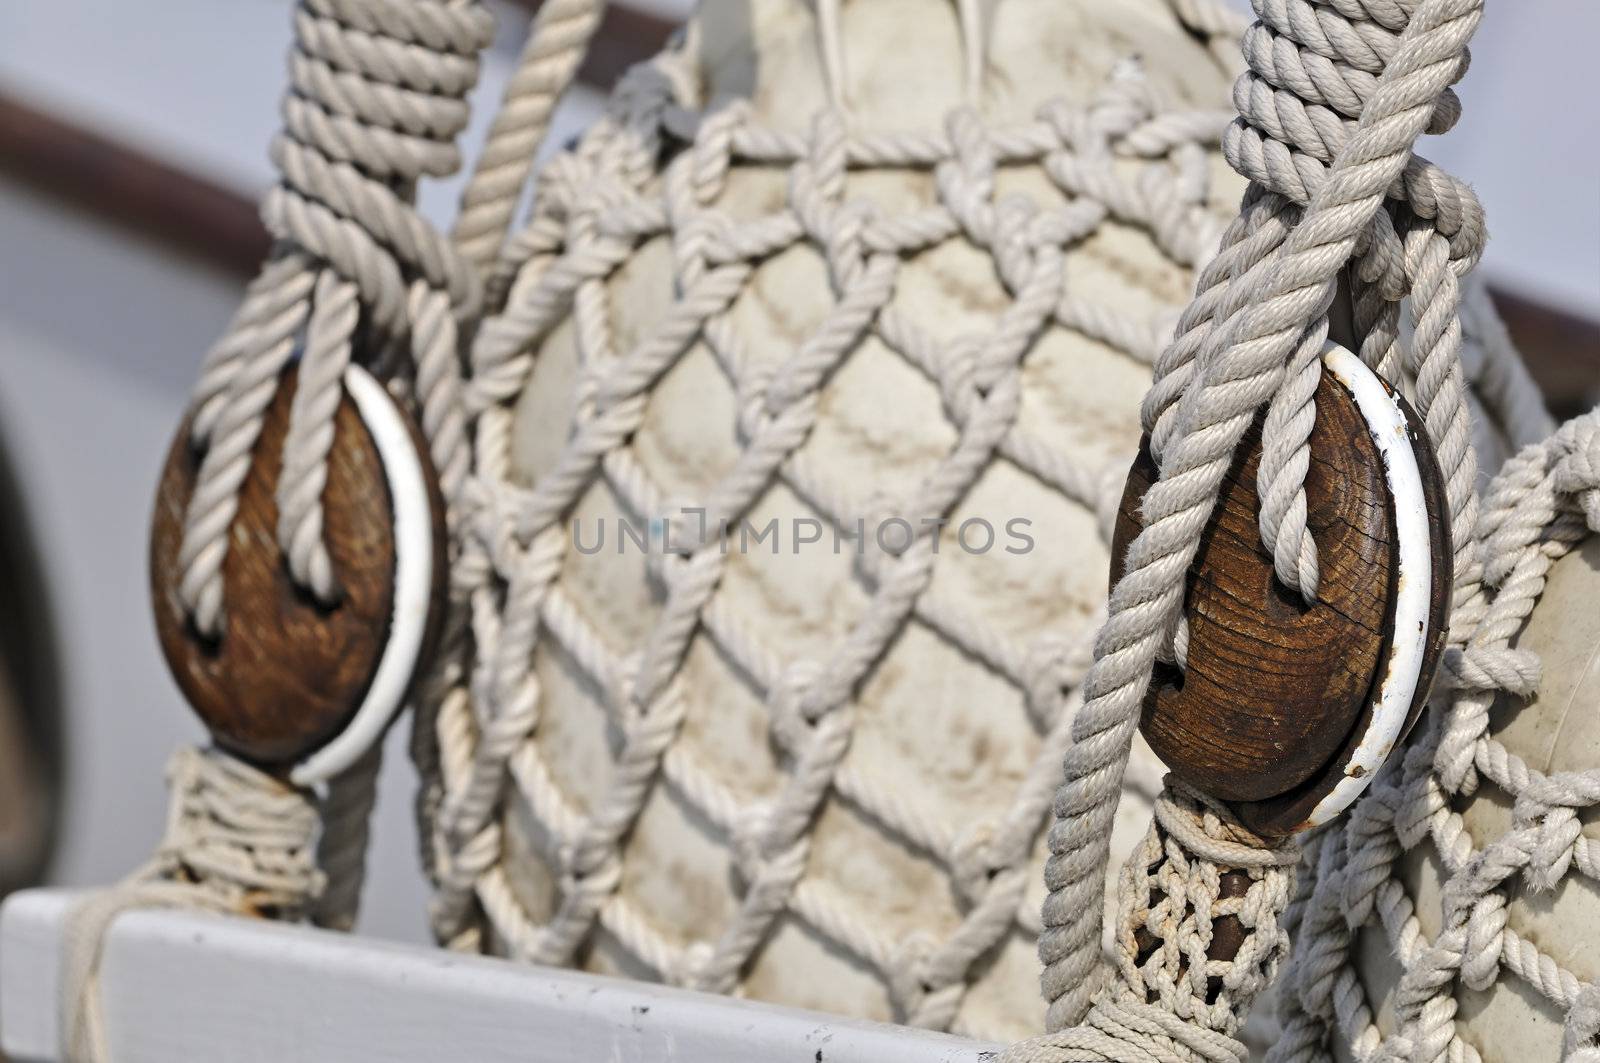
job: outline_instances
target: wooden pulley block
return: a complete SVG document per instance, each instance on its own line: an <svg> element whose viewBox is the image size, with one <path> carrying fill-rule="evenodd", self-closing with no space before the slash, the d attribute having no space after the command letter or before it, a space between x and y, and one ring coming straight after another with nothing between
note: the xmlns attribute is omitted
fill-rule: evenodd
<svg viewBox="0 0 1600 1063"><path fill-rule="evenodd" d="M295 584L278 543L276 494L297 375L289 368L267 413L240 496L224 563L224 627L218 638L208 640L197 631L178 596L183 525L202 456L191 446L188 422L179 428L161 478L153 522L150 558L151 586L159 640L175 680L219 746L303 786L323 781L355 762L381 735L406 695L435 641L446 576L444 508L425 446L411 418L367 371L353 365L346 371L323 492L324 538L340 594L328 605Z"/></svg>
<svg viewBox="0 0 1600 1063"><path fill-rule="evenodd" d="M1266 837L1279 837L1331 821L1353 802L1420 715L1442 650L1452 576L1452 553L1443 480L1422 424L1407 402L1345 349L1331 345L1325 353L1305 485L1308 525L1318 549L1320 576L1316 601L1307 603L1276 579L1271 557L1259 540L1256 478L1261 452L1260 421L1245 436L1226 478L1188 579L1185 606L1189 635L1185 668L1158 664L1143 705L1141 727L1151 747L1178 778L1228 804L1244 825ZM1158 473L1146 445L1132 466L1114 532L1112 584L1121 578L1128 547L1141 528L1140 503Z"/></svg>

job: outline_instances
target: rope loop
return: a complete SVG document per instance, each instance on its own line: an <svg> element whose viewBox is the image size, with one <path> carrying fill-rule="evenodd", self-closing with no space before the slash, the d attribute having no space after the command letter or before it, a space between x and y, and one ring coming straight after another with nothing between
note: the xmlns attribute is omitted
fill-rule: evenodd
<svg viewBox="0 0 1600 1063"><path fill-rule="evenodd" d="M1481 0L1423 0L1403 7L1311 4L1305 0L1256 0L1257 26L1245 36L1248 70L1234 94L1241 114L1222 140L1225 157L1253 184L1216 260L1204 270L1175 340L1159 361L1144 416L1162 473L1144 500L1145 529L1132 544L1095 652L1056 801L1040 949L1052 1031L1080 1021L1096 998L1101 906L1091 903L1092 887L1109 858L1106 836L1152 665L1169 647L1188 569L1237 442L1263 406L1267 410L1260 475L1260 531L1282 582L1309 598L1316 594L1317 554L1305 521L1304 481L1319 360L1337 282L1351 260L1362 263L1369 287L1388 280L1389 295L1398 287L1396 241L1377 218L1403 181L1417 137L1454 119L1449 89L1465 67L1466 46L1481 17ZM1439 447L1458 535L1470 542L1475 511L1460 364L1457 275L1443 262L1417 254L1408 235L1403 262L1423 305L1411 369L1419 376L1419 406ZM1439 209L1455 201L1442 193L1425 202L1434 214L1471 227L1469 212Z"/></svg>
<svg viewBox="0 0 1600 1063"><path fill-rule="evenodd" d="M477 55L492 39L493 21L480 3L306 0L297 8L282 129L271 150L281 178L263 201L263 217L279 243L227 333L214 347L194 397L191 440L203 454L180 550L180 597L202 635L215 639L224 635L222 573L238 499L264 415L286 363L298 356L301 367L278 486L279 540L294 581L329 606L337 602L337 580L323 542L322 493L345 365L358 360L376 367L394 367L393 344L408 349L397 365L414 380L424 430L448 493L460 485L466 465L455 334L478 310L477 271L410 204L417 179L451 173L461 164L455 139L467 123L466 94L476 82Z"/></svg>

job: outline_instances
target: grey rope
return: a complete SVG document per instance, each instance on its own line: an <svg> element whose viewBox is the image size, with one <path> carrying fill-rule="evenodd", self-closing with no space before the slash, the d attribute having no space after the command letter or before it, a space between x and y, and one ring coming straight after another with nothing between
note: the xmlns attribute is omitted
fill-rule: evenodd
<svg viewBox="0 0 1600 1063"><path fill-rule="evenodd" d="M465 96L476 78L478 52L492 39L492 21L481 4L461 0L305 0L298 6L283 129L271 152L282 177L263 202L263 217L278 242L226 332L207 357L191 401L190 444L202 455L179 554L179 597L203 637L225 638L223 571L240 487L253 461L254 446L283 368L299 351L300 371L279 478L277 535L293 579L325 602L337 599L337 580L323 543L321 495L345 366L358 357L414 390L433 460L446 492L459 487L469 466L455 328L478 312L477 272L410 205L419 178L449 174L460 164L454 138L467 122ZM354 921L379 754L375 751L330 784L322 823L310 792L287 787L220 751L181 751L172 781L173 819L160 857L129 880L86 903L71 921L74 952L63 994L63 1032L71 1059L104 1058L94 974L105 931L121 910L152 905L193 906L298 919L315 908L323 924L348 927ZM335 875L326 897L319 862Z"/></svg>
<svg viewBox="0 0 1600 1063"><path fill-rule="evenodd" d="M1040 950L1051 1030L1080 1022L1105 977L1097 955L1101 916L1096 896L1120 779L1150 671L1177 614L1185 576L1234 448L1258 409L1269 408L1263 490L1262 532L1286 583L1313 594L1314 552L1303 526L1304 411L1339 273L1351 259L1379 242L1370 234L1388 196L1417 171L1412 145L1450 106L1445 95L1464 67L1466 45L1481 18L1481 0L1424 0L1410 9L1391 3L1314 5L1287 0L1257 0L1258 25L1247 38L1248 72L1235 95L1242 114L1224 143L1229 159L1254 185L1222 256L1205 271L1172 349L1157 367L1159 404L1145 408L1147 423L1160 440L1161 478L1144 500L1146 527L1130 548L1126 575L1114 590L1065 761L1065 780L1057 795ZM1464 541L1471 543L1471 453L1456 451L1456 410L1465 406L1459 390L1459 332L1445 322L1453 287L1440 276L1436 250L1424 261L1420 237L1415 267L1427 271L1425 295L1440 312L1418 347L1420 405L1439 447ZM1320 82L1287 78L1277 60L1292 50L1374 75L1356 123L1323 122L1314 96L1302 126L1276 122L1293 107L1257 108L1259 89L1271 90L1274 104L1300 88L1311 94ZM1440 233L1450 262L1474 260L1482 230L1463 226L1454 245ZM1419 181L1417 195L1406 200L1412 214L1443 201ZM1185 373L1181 386L1161 378Z"/></svg>

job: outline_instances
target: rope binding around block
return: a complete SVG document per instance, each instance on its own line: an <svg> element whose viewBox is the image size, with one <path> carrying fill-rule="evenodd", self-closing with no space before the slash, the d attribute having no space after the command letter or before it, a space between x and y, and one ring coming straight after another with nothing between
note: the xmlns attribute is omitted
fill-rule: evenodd
<svg viewBox="0 0 1600 1063"><path fill-rule="evenodd" d="M1583 511L1600 522L1600 433L1583 420L1513 460L1481 528L1461 322L1474 311L1463 285L1484 247L1483 215L1470 189L1414 152L1419 137L1449 130L1483 0L1257 0L1223 153L1251 185L1167 345L1149 340L1155 377L1141 412L1144 437L1116 512L1110 601L1066 741L1037 936L1049 1032L1006 1051L1007 1063L1242 1060L1241 1026L1299 937L1331 942L1344 929L1315 862L1395 821L1399 778L1419 804L1438 795L1430 756L1472 760L1464 715L1394 757L1434 696L1532 686L1500 634L1515 599L1484 545L1505 541L1528 566L1551 528L1569 546ZM663 131L679 122L692 142L661 182L669 210L602 181L610 229L552 224L506 239L538 145L605 9L600 0L546 0L470 181L454 234L440 234L413 207L416 182L451 173L490 19L481 3L302 0L267 220L279 243L206 366L163 473L152 540L151 579L163 652L215 745L174 759L168 836L147 868L79 910L63 993L63 1035L73 1059L105 1055L94 990L101 936L117 912L139 905L193 906L349 927L354 919L381 738L402 703L417 701L425 853L441 940L481 949L489 878L503 870L500 814L509 762L532 726L531 652L485 653L497 644L526 649L555 567L544 542L524 543L491 488L507 480L508 405L526 384L529 318L554 319L574 289L628 258L630 233L662 231L726 173L735 140L756 157L798 160L808 143L747 128L738 107L692 116L672 102L666 61L625 81L595 143L551 179L551 193L584 162L614 164L637 186L657 179ZM598 917L644 789L672 740L672 720L641 715L626 737L627 795L560 838L576 889L539 941L567 957ZM805 757L810 800L756 825L740 852L769 889L754 898L776 912L804 868L808 827L849 740L835 717L811 721L795 697L792 732L820 736ZM1102 953L1102 902L1111 828L1136 729L1171 768L1145 839L1121 870L1111 954ZM706 304L667 317L687 334L719 330L746 271L685 254L680 289ZM856 142L837 92L817 123L817 182L837 193ZM1319 966L1297 956L1293 1034L1277 1052L1312 1059L1332 1015L1308 1014ZM839 247L840 303L886 301L889 270L858 269ZM823 66L840 88L839 0L817 0ZM1441 936L1482 984L1486 962L1464 944L1488 917L1460 915ZM645 692L675 705L668 651L652 644ZM1572 1044L1600 1037L1593 992L1573 993ZM767 387L771 410L827 371L819 361ZM1187 27L1232 25L1206 0L1171 0ZM698 946L708 985L732 986L748 948L713 973L711 945ZM964 111L949 127L958 152L985 143L978 119ZM823 225L821 192L806 215L750 256ZM520 268L554 261L552 287L513 291ZM674 592L704 603L712 578L683 565ZM624 379L582 401L643 407ZM983 4L957 0L962 27L982 40ZM894 141L901 155L939 157L943 139ZM1423 992L1430 957L1410 958L1410 1003ZM1541 410L1517 428L1531 439L1549 434ZM1580 798L1543 789L1552 809ZM1538 501L1540 520L1507 517ZM1031 828L1047 814L1046 778ZM991 920L1009 929L1014 901ZM976 50L963 76L981 81Z"/></svg>

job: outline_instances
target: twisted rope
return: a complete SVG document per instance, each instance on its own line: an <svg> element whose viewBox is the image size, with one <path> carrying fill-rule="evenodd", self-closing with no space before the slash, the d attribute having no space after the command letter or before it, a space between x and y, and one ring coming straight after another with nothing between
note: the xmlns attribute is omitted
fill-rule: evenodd
<svg viewBox="0 0 1600 1063"><path fill-rule="evenodd" d="M808 134L763 127L742 103L697 110L690 42L628 75L596 128L544 170L531 222L508 242L497 271L516 277L474 338L468 406L475 411L475 456L453 574L468 602L474 659L418 727L436 936L457 948L498 950L535 963L571 963L597 927L665 981L720 991L735 991L782 917L795 917L880 977L897 1016L919 1026L956 1027L975 963L1011 934L1037 935L1037 916L1024 898L1030 852L1039 836L1088 649L1051 635L1021 646L931 589L937 552L925 531L898 548L863 553L870 602L837 645L816 659L793 659L718 595L728 560L714 542L676 525L666 535L685 548L646 560L665 592L660 618L631 654L614 647L562 585L573 545L566 522L590 485L602 479L633 513L673 510L630 448L653 387L696 343L704 344L736 389L742 456L700 499L707 527L739 519L776 482L843 527L879 515L881 503L843 496L800 450L817 422L823 384L870 336L938 385L958 438L948 458L891 507L913 527L945 516L1002 455L1099 517L1108 530L1121 470L1076 468L1017 424L1021 366L1043 328L1072 328L1148 364L1161 348L1166 322L1104 308L1067 285L1063 253L1111 220L1141 228L1172 261L1194 268L1219 240L1204 149L1217 146L1227 115L1162 108L1132 69L1083 106L1051 103L1031 122L996 129L966 109L928 133L856 132L839 112L818 115ZM856 693L909 619L926 625L1023 690L1040 740L1014 804L993 822L951 824L934 819L852 761ZM895 939L810 871L814 818L837 795L946 871L962 903L953 933ZM622 889L625 841L654 793L680 795L727 840L739 880L732 919L689 942L673 942ZM682 674L685 653L694 639L708 638L751 678L785 760L776 790L751 806L680 740L694 692ZM905 260L956 237L991 255L1011 300L989 333L943 341L894 303ZM618 739L605 788L582 805L561 787L538 742L545 694L535 660L540 652L562 652L597 689ZM828 272L836 303L784 359L752 358L729 312L764 260L796 246L813 248ZM571 430L552 467L530 485L512 464L513 414L544 338L570 318L580 359ZM619 350L607 283L640 245L660 236L670 252L676 298L651 328ZM866 212L848 195L851 169L898 168L930 172L939 202L932 210ZM539 850L561 892L549 917L527 909L507 860L508 802L518 802L515 821L537 823ZM789 167L789 193L780 210L738 219L716 205L734 168L745 164ZM996 195L998 168L1036 165L1066 196L1035 207ZM1158 789L1153 770L1135 784L1149 799Z"/></svg>
<svg viewBox="0 0 1600 1063"><path fill-rule="evenodd" d="M1281 580L1308 596L1315 594L1315 548L1304 525L1305 444L1314 412L1310 405L1338 276L1353 258L1382 254L1385 200L1399 191L1412 226L1404 262L1417 304L1419 327L1409 367L1417 376L1418 402L1445 471L1458 544L1458 604L1476 591L1474 461L1466 441L1456 280L1476 259L1482 236L1468 193L1413 158L1412 145L1424 131L1446 128L1458 110L1448 89L1465 67L1466 46L1482 14L1475 0L1424 0L1411 9L1390 3L1320 6L1293 0L1257 0L1258 23L1244 39L1250 68L1234 92L1240 115L1223 142L1230 163L1253 183L1222 253L1202 274L1175 341L1156 366L1157 380L1144 411L1162 474L1143 502L1145 528L1129 549L1126 574L1113 592L1055 801L1040 952L1052 1031L1080 1022L1106 977L1096 954L1102 913L1092 899L1108 858L1107 837L1127 754L1153 663L1171 641L1187 572L1239 437L1264 406L1266 413L1260 483L1262 534Z"/></svg>
<svg viewBox="0 0 1600 1063"><path fill-rule="evenodd" d="M419 312L442 302L461 321L476 312L477 276L471 265L418 215L409 201L417 179L451 173L460 163L454 139L467 123L466 94L475 82L477 54L492 38L492 21L483 6L470 2L305 0L297 10L283 127L271 150L281 178L262 203L264 220L279 242L231 326L210 354L190 405L195 412L190 442L202 455L180 550L180 599L203 637L224 637L222 570L241 484L281 371L298 347L302 382L292 406L278 491L279 541L295 582L331 605L338 585L323 540L321 496L343 372L359 325L372 333L360 358L378 364L396 347L416 373L425 434L441 477L458 481L467 461L462 412L448 393L459 390L459 372L442 371L434 335L411 328Z"/></svg>
<svg viewBox="0 0 1600 1063"><path fill-rule="evenodd" d="M467 95L476 83L479 53L492 41L493 22L483 5L465 0L304 0L297 9L283 128L271 151L282 178L263 201L263 218L279 241L229 329L210 354L194 393L191 444L203 455L180 549L180 598L204 637L225 637L222 573L240 486L252 462L254 445L283 368L296 355L300 366L277 491L278 536L292 580L329 606L337 603L338 581L323 540L322 495L345 367L358 358L413 398L452 522L470 463L458 338L480 311L480 270L493 259L525 182L532 155L604 5L563 0L545 5L464 195L462 217L452 238L437 233L411 205L418 179L451 175L461 164L455 139L468 123ZM334 882L316 916L324 925L351 926L355 918L380 753L375 750L329 784L319 853ZM446 687L464 643L457 599L446 617L438 671L421 687L425 696Z"/></svg>
<svg viewBox="0 0 1600 1063"><path fill-rule="evenodd" d="M450 175L461 163L454 139L467 123L466 96L477 80L478 54L492 39L492 20L482 5L462 0L304 0L294 11L295 37L281 131L271 150L281 178L263 202L263 217L278 241L227 330L207 357L192 398L190 443L202 457L180 549L180 599L203 637L225 638L223 570L240 488L253 460L254 445L285 364L298 355L300 368L277 490L279 540L292 579L326 604L336 603L339 583L323 541L322 495L345 367L358 358L414 398L452 519L469 464L457 336L479 313L479 283L475 262L418 216L410 202L418 179ZM171 772L172 819L159 856L126 883L87 902L73 919L74 952L63 993L63 1028L69 1059L104 1057L94 973L105 931L121 911L148 906L198 907L294 920L310 914L322 925L348 929L355 923L381 748L375 746L351 769L330 781L320 807L309 792L291 789L220 751L180 752ZM470 186L476 241L491 241L495 212L517 196L492 154ZM501 121L497 143L547 116L536 108ZM524 102L539 91L525 76L512 87Z"/></svg>
<svg viewBox="0 0 1600 1063"><path fill-rule="evenodd" d="M605 0L548 0L540 6L514 74L507 85L463 196L451 236L461 255L485 274L497 259L557 104L572 82L604 13Z"/></svg>
<svg viewBox="0 0 1600 1063"><path fill-rule="evenodd" d="M1106 974L1094 962L1109 827L1151 661L1184 656L1176 599L1222 473L1246 424L1266 408L1260 528L1284 583L1314 596L1318 575L1303 494L1317 360L1336 283L1347 265L1363 359L1411 383L1447 477L1459 557L1448 679L1461 700L1428 755L1459 786L1485 774L1523 796L1529 820L1482 859L1461 857L1448 939L1406 952L1405 1035L1440 1045L1437 993L1457 968L1467 984L1488 984L1498 959L1569 1004L1568 1049L1586 1059L1600 1028L1591 991L1564 979L1483 900L1520 867L1544 881L1600 862L1572 833L1572 810L1600 798L1592 779L1544 780L1475 732L1492 688L1531 690L1537 665L1498 644L1552 548L1576 535L1570 505L1600 517L1600 432L1584 421L1513 463L1479 521L1466 391L1470 382L1520 443L1544 437L1549 421L1485 299L1464 280L1482 250L1482 216L1469 190L1411 152L1418 135L1448 130L1479 6L1471 0L1259 0L1223 151L1252 185L1234 225L1219 233L1205 211L1204 146L1220 133L1216 115L1163 112L1127 77L1083 110L1057 105L1023 128L993 129L959 111L940 133L857 135L826 113L808 136L759 128L739 106L698 113L682 52L630 73L596 131L547 171L530 227L506 240L539 140L601 17L599 0L546 2L448 240L420 221L408 202L417 179L450 173L489 20L475 4L434 0L302 0L276 162L284 178L263 207L280 244L207 361L193 399L193 444L204 454L181 553L183 602L204 635L225 633L221 572L238 489L282 368L300 345L301 373L280 480L278 536L295 581L326 602L339 591L322 539L321 494L341 373L352 357L373 363L414 396L445 494L456 547L441 664L425 685L415 742L436 932L453 946L482 948L491 929L520 957L563 962L598 922L670 981L728 991L779 913L789 909L881 973L907 1022L950 1026L971 964L1015 924L1039 934L1053 1034L1009 1054L1019 1060L1243 1060L1237 1027L1287 949L1287 924L1313 927L1312 957L1341 961L1331 861L1367 843L1353 908L1401 921L1399 902L1373 878L1397 796L1307 846L1317 870L1295 893L1292 853L1244 836L1202 798L1175 786L1159 798L1155 825L1121 878L1115 974L1073 1030ZM794 452L815 422L818 383L870 332L938 381L961 438L949 461L904 506L910 517L944 514L999 453L1107 517L1115 479L1065 467L1016 428L1017 367L1034 334L1052 321L1156 365L1143 416L1163 471L1093 655L1042 643L1019 653L928 592L933 562L927 537L867 558L873 604L831 660L781 662L718 607L715 546L652 559L668 599L651 641L624 661L606 650L561 592L562 516L597 472L640 512L659 512L661 496L622 445L640 423L648 388L699 338L740 384L746 455L705 506L713 517L737 517L776 479L837 519L869 508L832 492ZM98 942L114 913L134 904L186 904L353 922L377 750L325 797L319 873L307 854L318 820L304 793L282 793L223 754L183 755L168 846L126 889L84 910L85 941ZM1016 679L1044 736L1040 756L1006 821L952 834L850 768L851 691L911 615ZM887 943L806 879L809 822L835 790L948 867L968 914L950 940ZM713 940L675 948L617 896L623 839L660 777L730 833L746 888L737 917ZM680 660L695 630L709 630L762 686L793 772L774 799L748 809L674 744L686 711ZM1169 344L1162 326L1122 319L1062 289L1061 248L1110 218L1142 225L1174 260L1197 266L1220 244ZM570 805L532 749L541 696L531 657L540 639L560 642L608 692L623 737L606 801L585 813ZM821 248L839 301L832 315L780 368L747 366L728 312L757 260L802 240ZM991 336L937 343L891 305L899 258L958 235L989 251L1014 300ZM525 386L533 345L570 309L587 362L574 437L555 472L530 489L513 483L509 405ZM655 337L615 352L603 284L641 241L667 232L682 296ZM506 883L498 812L512 781L555 841L564 897L551 923L534 925ZM942 207L908 217L869 217L843 201L850 166L934 168ZM789 209L752 224L710 211L734 159L793 166ZM996 165L1036 161L1075 202L1045 217L994 202ZM1064 758L1042 927L1022 908L1023 863L1046 806L1055 759ZM1225 56L1238 24L1213 0L1172 0L1175 13ZM835 5L822 5L823 47L836 108L845 101ZM983 11L961 0L969 88L982 71ZM1230 917L1248 930L1231 961L1207 957L1215 921ZM73 1043L91 1052L102 1036L92 1006L66 1016ZM1280 1052L1308 1051L1327 1023L1299 1013ZM1152 162L1132 189L1112 168L1128 157ZM689 140L647 195L664 145ZM92 988L95 950L83 949L72 978ZM1412 299L1413 342L1400 341L1400 299ZM1224 870L1247 873L1244 895L1223 894ZM1073 716L1063 693L1082 678L1084 703ZM464 384L458 350L470 337L474 372ZM1423 778L1416 749L1396 777Z"/></svg>
<svg viewBox="0 0 1600 1063"><path fill-rule="evenodd" d="M82 901L69 913L61 999L62 1057L82 1063L97 1063L108 1058L97 977L108 928L122 912L142 908L183 908L293 920L300 918L322 893L323 877L315 864L313 847L318 818L308 795L223 754L183 747L173 757L166 772L172 800L163 840L151 860L119 885Z"/></svg>

